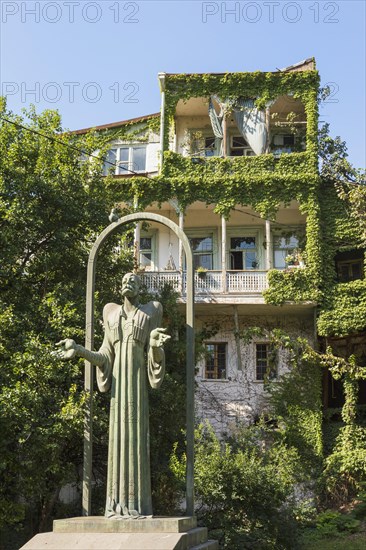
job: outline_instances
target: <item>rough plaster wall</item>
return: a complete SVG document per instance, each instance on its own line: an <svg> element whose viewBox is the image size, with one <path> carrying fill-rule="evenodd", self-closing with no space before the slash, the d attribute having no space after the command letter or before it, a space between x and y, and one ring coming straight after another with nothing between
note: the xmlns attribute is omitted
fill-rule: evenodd
<svg viewBox="0 0 366 550"><path fill-rule="evenodd" d="M196 417L198 421L208 420L218 435L222 435L232 433L239 423L249 424L253 422L256 416L265 411L268 405L268 394L263 383L256 381L255 342L263 342L264 338L255 338L248 344L240 342L242 370L238 370L237 348L235 340L233 319L229 317L223 317L218 319L201 318L200 322L210 325L213 321L219 322L220 330L209 342L227 342L227 380L208 380L204 379L205 371L205 361L202 357L197 366L198 370L196 377L197 386L196 391ZM313 345L313 325L310 318L301 318L293 316L263 317L257 316L239 318L240 330L252 327L261 327L268 330L272 328L280 328L293 337L306 337ZM279 350L278 357L278 377L288 371L288 356L286 350Z"/></svg>

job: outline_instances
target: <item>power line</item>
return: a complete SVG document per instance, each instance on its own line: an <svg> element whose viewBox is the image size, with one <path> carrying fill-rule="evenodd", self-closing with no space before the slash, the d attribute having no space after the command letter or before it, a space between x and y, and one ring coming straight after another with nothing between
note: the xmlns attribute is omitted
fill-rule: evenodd
<svg viewBox="0 0 366 550"><path fill-rule="evenodd" d="M39 136L47 139L53 142L63 146L67 147L76 151L82 154L86 154L90 157L95 159L100 160L98 156L85 150L70 144L71 143L66 143L52 136L43 133L6 118L7 117L1 116L0 119L4 121L17 127ZM149 176L129 169L116 163L110 161L105 157L101 157L104 161L104 163L119 169L123 169L130 174L145 178L150 180L154 179ZM259 215L249 212L244 211L237 208L233 208L233 210L263 220L267 219ZM289 226L276 221L271 222L283 227L289 228ZM355 185L359 186L361 185L353 182L347 182Z"/></svg>
<svg viewBox="0 0 366 550"><path fill-rule="evenodd" d="M98 160L103 159L105 163L116 168L124 170L131 174L146 178L150 180L151 179L148 175L139 173L133 170L131 170L119 164L114 163L110 161L105 157L100 157L85 150L79 148L73 145L64 142L52 136L43 133L23 125L17 122L8 119L2 116L0 118L4 121L17 127L39 136L74 150L82 154L85 154L89 156Z"/></svg>

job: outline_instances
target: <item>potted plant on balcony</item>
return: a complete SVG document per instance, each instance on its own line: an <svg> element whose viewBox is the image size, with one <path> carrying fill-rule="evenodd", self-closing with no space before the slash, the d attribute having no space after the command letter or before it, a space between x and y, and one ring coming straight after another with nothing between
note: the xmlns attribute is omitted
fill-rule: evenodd
<svg viewBox="0 0 366 550"><path fill-rule="evenodd" d="M207 269L202 266L199 266L196 270L198 277L202 279L206 277Z"/></svg>
<svg viewBox="0 0 366 550"><path fill-rule="evenodd" d="M301 254L299 250L294 250L292 253L286 256L285 261L288 267L302 267L304 266L303 259Z"/></svg>

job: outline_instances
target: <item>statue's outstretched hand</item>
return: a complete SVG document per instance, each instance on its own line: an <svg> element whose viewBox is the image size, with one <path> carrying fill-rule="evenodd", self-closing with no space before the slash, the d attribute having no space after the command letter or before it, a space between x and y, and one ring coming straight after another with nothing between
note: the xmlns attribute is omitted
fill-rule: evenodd
<svg viewBox="0 0 366 550"><path fill-rule="evenodd" d="M165 334L167 329L165 328L156 328L151 332L150 337L150 346L155 348L160 347L162 347L166 341L167 341L172 337L169 335Z"/></svg>
<svg viewBox="0 0 366 550"><path fill-rule="evenodd" d="M77 346L76 342L72 339L64 339L57 343L56 342L56 346L60 348L51 353L53 356L62 360L68 360L74 358L77 354Z"/></svg>

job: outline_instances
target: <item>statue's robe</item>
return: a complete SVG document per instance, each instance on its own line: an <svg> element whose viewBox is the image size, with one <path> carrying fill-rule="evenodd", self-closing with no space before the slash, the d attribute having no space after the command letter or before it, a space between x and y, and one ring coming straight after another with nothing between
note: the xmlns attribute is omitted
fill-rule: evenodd
<svg viewBox="0 0 366 550"><path fill-rule="evenodd" d="M147 304L139 305L127 315L122 306L112 303L105 306L103 313L105 332L103 344L99 351L105 357L103 367L97 367L97 381L100 391L105 392L111 389L107 489L106 516L152 515L150 463L149 452L149 424L148 379L152 388L158 388L162 382L165 370L165 362L163 349L158 347L159 362L155 362L152 348L149 348L150 331L160 326L162 315L162 305L156 301Z"/></svg>

